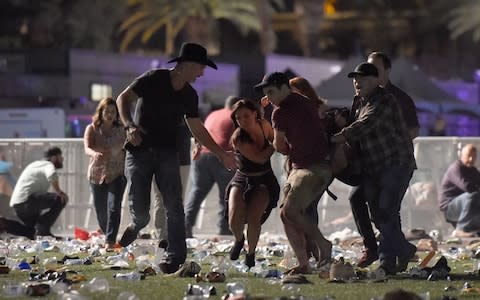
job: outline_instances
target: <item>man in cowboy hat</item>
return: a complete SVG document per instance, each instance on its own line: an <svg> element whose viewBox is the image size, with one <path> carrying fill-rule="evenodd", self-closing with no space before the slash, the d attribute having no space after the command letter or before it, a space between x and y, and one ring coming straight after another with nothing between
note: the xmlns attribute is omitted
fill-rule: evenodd
<svg viewBox="0 0 480 300"><path fill-rule="evenodd" d="M153 174L157 186L162 194L167 217L168 245L166 259L159 265L164 273L174 273L186 259L186 252L184 215L178 153L176 146L176 131L183 118L194 137L203 145L212 151L228 169L236 168L234 153L226 151L215 143L199 118L198 109L198 95L190 84L203 75L206 66L217 69L215 63L208 58L206 49L200 45L192 43L186 43L181 46L180 55L168 62L177 62L173 69L156 69L148 71L137 78L119 95L117 100L119 112L127 133L125 149L127 150L125 171L128 182L128 195L132 222L125 230L119 244L125 247L135 240L139 231L149 223L150 190ZM132 119L131 112L132 104L142 98L141 106L136 110L135 123Z"/></svg>

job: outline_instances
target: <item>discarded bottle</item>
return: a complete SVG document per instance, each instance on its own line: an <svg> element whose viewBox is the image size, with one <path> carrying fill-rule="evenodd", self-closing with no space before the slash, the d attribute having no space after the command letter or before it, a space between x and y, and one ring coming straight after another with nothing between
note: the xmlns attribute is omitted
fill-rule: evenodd
<svg viewBox="0 0 480 300"><path fill-rule="evenodd" d="M87 283L81 286L86 289L93 293L100 292L109 292L109 283L106 279L102 278L99 278L95 277Z"/></svg>
<svg viewBox="0 0 480 300"><path fill-rule="evenodd" d="M3 292L6 296L11 297L15 297L25 295L26 292L26 288L23 284L12 281L6 281L3 285Z"/></svg>
<svg viewBox="0 0 480 300"><path fill-rule="evenodd" d="M227 283L226 287L229 294L235 296L245 295L246 291L246 289L244 285L242 283L238 282L230 282L232 283Z"/></svg>
<svg viewBox="0 0 480 300"><path fill-rule="evenodd" d="M37 284L33 285L29 285L27 288L26 293L28 296L36 297L37 296L43 296L47 295L50 291L50 285L46 284Z"/></svg>
<svg viewBox="0 0 480 300"><path fill-rule="evenodd" d="M145 275L134 271L135 272L123 273L118 273L113 275L113 278L117 280L130 281L134 281L143 280L145 279Z"/></svg>
<svg viewBox="0 0 480 300"><path fill-rule="evenodd" d="M140 300L140 298L134 294L130 292L126 291L122 291L118 296L116 300Z"/></svg>
<svg viewBox="0 0 480 300"><path fill-rule="evenodd" d="M185 292L185 295L199 295L203 296L204 294L204 290L202 286L198 285L189 284L188 283L187 288Z"/></svg>
<svg viewBox="0 0 480 300"><path fill-rule="evenodd" d="M64 293L59 296L59 299L64 300L86 300L86 298L81 295L76 291L72 290L74 291L67 292L69 293Z"/></svg>
<svg viewBox="0 0 480 300"><path fill-rule="evenodd" d="M89 257L85 257L87 258L71 259L69 259L65 260L64 265L91 265L93 260Z"/></svg>
<svg viewBox="0 0 480 300"><path fill-rule="evenodd" d="M296 284L284 284L282 287L282 291L288 292L289 294L296 295L300 293L300 287Z"/></svg>

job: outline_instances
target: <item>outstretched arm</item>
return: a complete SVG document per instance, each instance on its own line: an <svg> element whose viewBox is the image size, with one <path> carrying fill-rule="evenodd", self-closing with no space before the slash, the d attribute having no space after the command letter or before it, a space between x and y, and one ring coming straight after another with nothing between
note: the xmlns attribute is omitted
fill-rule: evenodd
<svg viewBox="0 0 480 300"><path fill-rule="evenodd" d="M134 102L138 99L138 95L128 86L124 91L123 90L116 100L120 118L126 128L126 137L128 142L137 147L142 142L142 138L140 133L141 129L133 122L131 114L131 107Z"/></svg>
<svg viewBox="0 0 480 300"><path fill-rule="evenodd" d="M204 146L214 153L221 161L227 169L236 169L236 162L234 153L230 151L226 151L217 144L213 139L208 131L204 126L200 119L201 118L186 118L186 123L195 139L196 139Z"/></svg>

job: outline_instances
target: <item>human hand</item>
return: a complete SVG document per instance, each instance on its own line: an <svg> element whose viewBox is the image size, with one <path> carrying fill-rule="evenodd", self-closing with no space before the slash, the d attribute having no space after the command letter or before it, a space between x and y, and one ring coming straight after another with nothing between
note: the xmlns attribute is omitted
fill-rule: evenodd
<svg viewBox="0 0 480 300"><path fill-rule="evenodd" d="M66 205L68 202L68 195L66 194L62 191L61 191L57 193L59 201L63 204L61 205Z"/></svg>
<svg viewBox="0 0 480 300"><path fill-rule="evenodd" d="M230 171L233 170L237 169L237 164L238 166L236 155L231 151L226 151L220 158L225 167Z"/></svg>
<svg viewBox="0 0 480 300"><path fill-rule="evenodd" d="M94 157L93 155L93 159L99 161L97 160L101 160L104 156L105 155L101 152L95 152Z"/></svg>
<svg viewBox="0 0 480 300"><path fill-rule="evenodd" d="M195 141L193 145L192 152L192 160L197 160L200 156L201 151L202 147L202 145L197 141Z"/></svg>
<svg viewBox="0 0 480 300"><path fill-rule="evenodd" d="M134 127L129 127L126 132L127 139L127 143L128 142L134 146L136 146L140 145L142 141L141 130L140 128Z"/></svg>

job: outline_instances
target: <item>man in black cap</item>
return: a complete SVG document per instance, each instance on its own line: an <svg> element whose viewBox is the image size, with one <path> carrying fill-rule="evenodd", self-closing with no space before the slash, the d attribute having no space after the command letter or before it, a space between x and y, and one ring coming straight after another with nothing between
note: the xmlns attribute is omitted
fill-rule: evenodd
<svg viewBox="0 0 480 300"><path fill-rule="evenodd" d="M167 256L160 266L164 273L174 273L186 259L184 214L181 179L180 180L178 150L176 146L176 133L178 125L184 119L194 137L203 145L212 151L229 170L235 168L235 157L232 152L228 152L215 143L199 118L198 107L198 95L190 84L203 75L206 66L217 69L215 63L208 58L206 49L200 45L192 43L186 43L181 46L180 55L168 62L176 62L174 69L157 69L148 71L137 78L119 95L117 100L120 116L127 132L126 151L126 175L128 182L128 195L132 222L125 230L119 244L125 247L135 240L139 231L149 223L150 189L153 175L155 175L155 182L163 196L163 201L166 211L168 239ZM131 106L142 97L141 107L137 108L136 122L132 121Z"/></svg>
<svg viewBox="0 0 480 300"><path fill-rule="evenodd" d="M354 116L353 122L331 138L332 142L341 143L357 144L356 150L362 173L360 186L368 203L372 219L381 234L378 252L380 260L380 267L388 274L394 274L399 271L404 271L409 261L414 255L416 251L416 247L407 241L401 229L400 212L402 200L416 165L413 153L413 146L410 134L397 102L393 96L380 87L377 68L372 63L361 63L347 76L353 79L353 85L356 93L352 108Z"/></svg>
<svg viewBox="0 0 480 300"><path fill-rule="evenodd" d="M374 64L378 72L379 85L383 87L386 91L394 96L402 112L402 116L406 123L410 134L411 139L417 138L419 130L419 122L417 117L416 108L414 103L410 96L390 82L389 77L391 69L391 62L389 57L383 52L372 52L368 57L368 62ZM362 236L365 249L363 255L357 262L357 266L362 268L368 266L378 259L378 250L377 241L372 227L367 205L363 195L363 191L357 186L353 186L349 198L352 211L358 231Z"/></svg>
<svg viewBox="0 0 480 300"><path fill-rule="evenodd" d="M306 211L316 199L319 199L331 181L332 173L329 162L329 154L328 141L324 127L318 113L318 107L315 102L291 90L288 77L282 73L276 72L266 76L263 81L255 86L256 90L261 90L276 107L272 114L272 120L274 131L274 138L273 145L277 151L288 156L291 162L292 167L288 174L284 187L280 214L287 237L298 261L298 265L288 272L300 274L310 272L307 249L307 239L312 240L316 247L315 251L319 254L320 262L328 262L331 258L332 243L323 236L314 220L306 216Z"/></svg>

